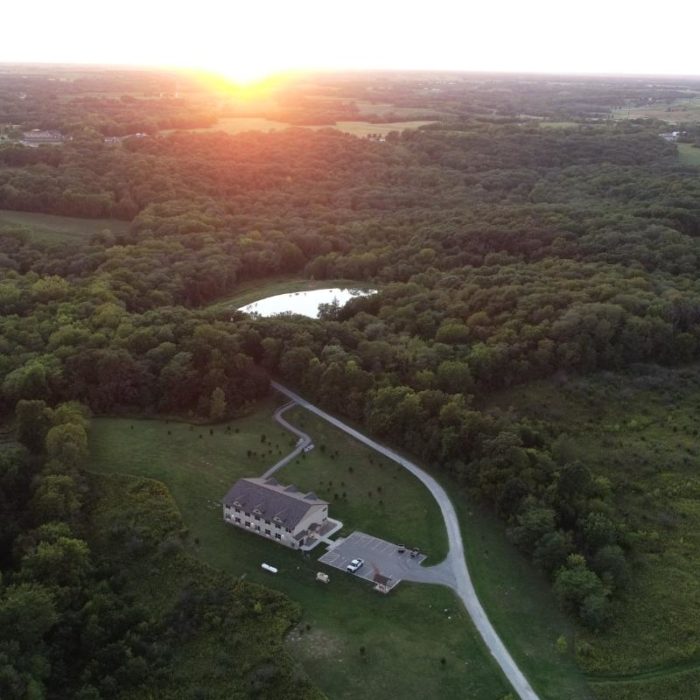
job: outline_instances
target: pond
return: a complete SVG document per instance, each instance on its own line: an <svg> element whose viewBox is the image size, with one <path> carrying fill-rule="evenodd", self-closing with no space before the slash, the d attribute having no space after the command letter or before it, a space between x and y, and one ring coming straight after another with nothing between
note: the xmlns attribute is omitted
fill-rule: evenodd
<svg viewBox="0 0 700 700"><path fill-rule="evenodd" d="M318 318L320 304L329 304L337 302L339 306L344 306L351 298L373 294L377 290L367 290L343 288L328 288L323 289L280 294L262 299L239 308L238 310L247 313L260 315L265 317L283 313L294 313L313 318Z"/></svg>

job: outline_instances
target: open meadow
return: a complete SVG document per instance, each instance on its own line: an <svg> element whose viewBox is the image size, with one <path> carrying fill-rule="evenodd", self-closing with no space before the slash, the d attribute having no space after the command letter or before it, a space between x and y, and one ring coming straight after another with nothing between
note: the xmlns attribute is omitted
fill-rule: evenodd
<svg viewBox="0 0 700 700"><path fill-rule="evenodd" d="M126 232L130 226L128 222L111 219L86 219L16 211L0 210L0 236L4 232L26 236L29 240L48 244L65 243L86 243L92 235L108 230L117 235Z"/></svg>
<svg viewBox="0 0 700 700"><path fill-rule="evenodd" d="M613 119L636 119L643 118L656 119L674 124L681 122L700 121L700 96L694 96L683 99L679 99L666 102L655 102L648 105L638 106L628 106L613 110Z"/></svg>
<svg viewBox="0 0 700 700"><path fill-rule="evenodd" d="M679 160L683 165L700 166L700 148L692 144L682 143L677 144Z"/></svg>
<svg viewBox="0 0 700 700"><path fill-rule="evenodd" d="M315 126L296 125L260 117L222 117L212 126L185 130L192 132L215 132L220 131L231 134L253 131L277 131L292 128L304 128L316 130L327 128L333 128L343 132L362 137L372 134L384 136L391 131L401 131L405 129L415 129L434 122L425 120L399 121L387 123L373 123L366 121L339 121L335 124ZM166 134L177 130L170 129L160 132Z"/></svg>
<svg viewBox="0 0 700 700"><path fill-rule="evenodd" d="M660 697L676 700L692 696L700 681L700 546L700 479L697 468L699 455L697 418L700 405L700 368L694 367L677 370L649 369L626 375L608 373L587 379L576 379L564 384L544 382L496 396L491 405L526 413L531 419L549 425L553 435L557 435L560 448L589 467L594 475L608 478L616 494L617 506L626 517L628 538L635 548L631 581L616 612L613 627L596 635L579 630L577 634L578 662L585 669L598 697L642 699Z"/></svg>

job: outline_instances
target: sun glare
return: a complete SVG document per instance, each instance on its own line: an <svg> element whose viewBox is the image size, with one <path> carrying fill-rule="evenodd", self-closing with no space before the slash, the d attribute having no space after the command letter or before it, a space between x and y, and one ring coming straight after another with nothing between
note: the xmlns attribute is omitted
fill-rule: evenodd
<svg viewBox="0 0 700 700"><path fill-rule="evenodd" d="M283 84L289 82L296 75L291 72L277 72L244 68L244 69L233 68L228 70L220 70L200 72L199 77L209 88L219 93L223 93L234 98L246 101L266 99Z"/></svg>

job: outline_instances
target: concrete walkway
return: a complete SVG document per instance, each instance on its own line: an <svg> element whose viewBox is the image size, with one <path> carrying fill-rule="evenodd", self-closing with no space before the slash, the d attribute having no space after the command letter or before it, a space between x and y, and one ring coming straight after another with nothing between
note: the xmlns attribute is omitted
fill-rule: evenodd
<svg viewBox="0 0 700 700"><path fill-rule="evenodd" d="M294 449L287 455L267 470L262 476L264 478L270 477L277 471L301 454L306 447L312 443L310 436L295 427L286 421L283 417L283 413L296 405L296 401L291 401L276 410L274 414L274 419L286 429L296 435L299 439Z"/></svg>
<svg viewBox="0 0 700 700"><path fill-rule="evenodd" d="M435 567L424 567L429 579L431 569L435 569L433 580L424 580L418 582L439 582L451 588L461 599L488 649L519 696L523 700L540 700L511 656L490 622L477 596L467 567L458 519L454 507L442 486L430 475L411 461L368 437L305 400L279 383L272 381L272 386L294 402L325 420L354 438L407 469L429 489L441 509L448 535L449 551L446 559ZM311 439L307 435L289 426L295 434ZM290 406L278 410L276 415ZM416 580L407 576L405 580ZM272 471L279 468L276 464Z"/></svg>

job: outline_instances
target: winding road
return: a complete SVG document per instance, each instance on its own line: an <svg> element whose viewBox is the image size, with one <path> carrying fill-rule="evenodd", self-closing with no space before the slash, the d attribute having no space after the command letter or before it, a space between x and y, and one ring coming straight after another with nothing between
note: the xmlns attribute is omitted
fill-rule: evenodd
<svg viewBox="0 0 700 700"><path fill-rule="evenodd" d="M308 445L313 444L310 436L289 423L283 418L283 413L296 405L296 401L290 401L276 410L274 414L274 419L286 429L296 435L299 439L294 449L287 455L267 470L262 476L265 478L272 476L275 472L283 467L300 454Z"/></svg>
<svg viewBox="0 0 700 700"><path fill-rule="evenodd" d="M467 567L462 539L456 512L446 492L435 479L415 464L391 449L375 441L310 403L282 385L273 381L271 386L294 402L277 409L275 419L298 436L309 441L305 443L301 442L293 452L266 472L266 476L278 469L299 454L310 441L309 436L293 427L282 418L282 413L296 403L359 441L405 468L420 480L430 491L440 507L447 529L449 549L446 559L434 567L425 567L424 572L417 572L407 580L429 583L441 583L451 588L462 601L487 647L521 700L540 700L518 667L490 622L477 596Z"/></svg>

